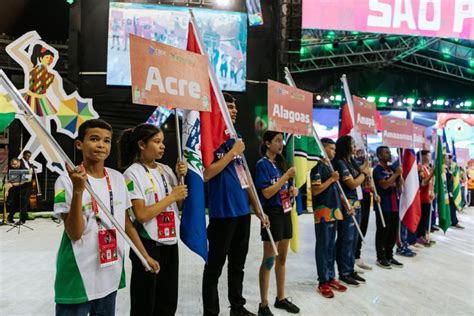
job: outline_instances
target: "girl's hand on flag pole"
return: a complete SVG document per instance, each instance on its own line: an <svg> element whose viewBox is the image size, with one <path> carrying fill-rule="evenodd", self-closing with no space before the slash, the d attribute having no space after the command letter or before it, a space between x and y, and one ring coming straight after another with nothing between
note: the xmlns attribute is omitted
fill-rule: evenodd
<svg viewBox="0 0 474 316"><path fill-rule="evenodd" d="M265 213L261 213L260 218L261 222L264 228L265 227L270 227L270 222L268 217Z"/></svg>
<svg viewBox="0 0 474 316"><path fill-rule="evenodd" d="M376 195L374 195L374 200L376 203L380 203L381 199L380 200L380 196Z"/></svg>
<svg viewBox="0 0 474 316"><path fill-rule="evenodd" d="M175 202L183 200L188 196L188 190L186 185L179 185L174 187L170 195L173 200Z"/></svg>
<svg viewBox="0 0 474 316"><path fill-rule="evenodd" d="M175 168L178 178L187 176L186 175L188 170L187 163L183 161L178 161Z"/></svg>
<svg viewBox="0 0 474 316"><path fill-rule="evenodd" d="M296 187L292 186L290 188L290 196L293 197L297 197L299 192L299 191Z"/></svg>
<svg viewBox="0 0 474 316"><path fill-rule="evenodd" d="M291 178L295 177L296 172L296 168L295 167L291 167L286 171L285 176L286 174L287 178Z"/></svg>
<svg viewBox="0 0 474 316"><path fill-rule="evenodd" d="M243 141L240 139L236 139L234 144L231 150L231 152L234 157L239 155L243 153L245 149L245 145Z"/></svg>
<svg viewBox="0 0 474 316"><path fill-rule="evenodd" d="M145 258L148 264L151 268L152 269L148 271L157 274L158 274L160 270L160 266L158 261L157 261L151 257L150 256L146 256Z"/></svg>

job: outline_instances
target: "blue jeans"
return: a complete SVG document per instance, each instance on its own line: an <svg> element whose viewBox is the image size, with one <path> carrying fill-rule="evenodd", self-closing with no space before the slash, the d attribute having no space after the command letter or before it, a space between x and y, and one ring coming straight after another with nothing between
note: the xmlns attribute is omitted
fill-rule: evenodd
<svg viewBox="0 0 474 316"><path fill-rule="evenodd" d="M335 278L335 252L337 221L329 222L328 223L324 222L315 224L315 232L316 238L315 255L317 267L318 279L319 283L322 284L327 282Z"/></svg>
<svg viewBox="0 0 474 316"><path fill-rule="evenodd" d="M91 316L115 316L115 307L117 290L108 295L102 298L78 304L56 304L56 316L87 316L88 314Z"/></svg>
<svg viewBox="0 0 474 316"><path fill-rule="evenodd" d="M351 275L354 271L355 258L355 254L357 245L357 241L359 237L358 232L352 219L352 217L347 214L344 214L344 219L338 223L337 228L337 233L338 235L336 243L336 259L338 267L339 277ZM360 223L361 212L360 207L355 207L355 214L356 220Z"/></svg>
<svg viewBox="0 0 474 316"><path fill-rule="evenodd" d="M400 222L399 241L399 246L398 244L399 249L407 249L408 247L408 231L406 225L401 222Z"/></svg>

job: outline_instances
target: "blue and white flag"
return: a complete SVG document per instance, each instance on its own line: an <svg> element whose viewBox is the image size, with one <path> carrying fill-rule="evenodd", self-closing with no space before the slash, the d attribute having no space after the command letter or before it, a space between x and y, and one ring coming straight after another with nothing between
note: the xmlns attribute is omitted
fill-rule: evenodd
<svg viewBox="0 0 474 316"><path fill-rule="evenodd" d="M188 167L188 171L185 180L188 189L189 195L184 201L183 210L181 218L180 235L182 241L194 252L203 258L207 262L208 256L207 233L206 229L205 208L205 200L203 174L203 170L201 148L200 123L200 114L196 111L183 111L183 120L182 137L184 158Z"/></svg>

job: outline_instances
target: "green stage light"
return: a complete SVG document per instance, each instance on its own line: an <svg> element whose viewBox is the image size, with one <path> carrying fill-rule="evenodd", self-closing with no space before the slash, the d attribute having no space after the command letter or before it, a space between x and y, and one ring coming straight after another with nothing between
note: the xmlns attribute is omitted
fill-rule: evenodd
<svg viewBox="0 0 474 316"><path fill-rule="evenodd" d="M464 105L468 107L472 106L472 101L468 101L468 100L464 102Z"/></svg>
<svg viewBox="0 0 474 316"><path fill-rule="evenodd" d="M326 50L329 51L333 49L333 44L326 44L322 47Z"/></svg>
<svg viewBox="0 0 474 316"><path fill-rule="evenodd" d="M386 103L388 99L387 97L383 96L379 98L379 102L382 103Z"/></svg>
<svg viewBox="0 0 474 316"><path fill-rule="evenodd" d="M367 99L368 102L375 102L375 97L373 96L368 96Z"/></svg>
<svg viewBox="0 0 474 316"><path fill-rule="evenodd" d="M415 99L413 98L407 98L407 103L411 105L413 105L415 103Z"/></svg>
<svg viewBox="0 0 474 316"><path fill-rule="evenodd" d="M469 63L469 67L474 68L474 58L470 58L468 62Z"/></svg>
<svg viewBox="0 0 474 316"><path fill-rule="evenodd" d="M442 50L443 56L445 59L449 59L451 57L451 53L449 49L450 48L443 48Z"/></svg>
<svg viewBox="0 0 474 316"><path fill-rule="evenodd" d="M330 31L328 32L326 37L330 39L334 39L336 36L336 32L332 31Z"/></svg>
<svg viewBox="0 0 474 316"><path fill-rule="evenodd" d="M300 57L302 57L303 58L308 56L309 55L309 51L308 48L303 46L303 47L300 48Z"/></svg>
<svg viewBox="0 0 474 316"><path fill-rule="evenodd" d="M335 100L340 102L341 100L342 102L342 96L340 95L336 95L335 98Z"/></svg>
<svg viewBox="0 0 474 316"><path fill-rule="evenodd" d="M434 100L433 104L437 105L441 105L440 106L444 104L444 99L439 99L435 101Z"/></svg>

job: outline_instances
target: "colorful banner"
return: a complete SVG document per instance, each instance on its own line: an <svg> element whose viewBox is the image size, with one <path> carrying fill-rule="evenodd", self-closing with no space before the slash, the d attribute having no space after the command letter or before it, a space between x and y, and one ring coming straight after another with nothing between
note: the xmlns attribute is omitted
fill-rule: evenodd
<svg viewBox="0 0 474 316"><path fill-rule="evenodd" d="M418 124L413 124L413 146L414 148L423 149L429 149L429 144L426 138L426 127Z"/></svg>
<svg viewBox="0 0 474 316"><path fill-rule="evenodd" d="M310 136L312 131L312 113L313 97L312 93L270 80L268 80L268 106L269 130L285 132L298 135L305 135Z"/></svg>
<svg viewBox="0 0 474 316"><path fill-rule="evenodd" d="M387 116L382 116L382 126L383 130L382 133L383 145L394 148L413 148L413 122L410 120Z"/></svg>
<svg viewBox="0 0 474 316"><path fill-rule="evenodd" d="M37 31L30 31L17 39L6 47L6 53L18 63L24 72L24 81L23 86L19 91L41 123L49 133L58 132L64 134L72 138L76 138L80 125L87 120L99 118L98 113L93 109L92 99L82 98L77 91L69 94L64 90L62 76L54 69L59 59L59 54L57 50L43 41ZM36 159L40 153L45 157L48 169L61 174L63 161L57 161L58 156L40 142L37 136L37 127L31 120L27 120L24 115L17 115L30 136L27 143L22 149L32 152L30 161L36 168L37 173L42 172L42 163ZM0 99L3 94L3 104L5 107L5 101L9 102L13 92L4 86L0 92ZM10 105L17 107L13 101ZM52 120L56 124L51 124Z"/></svg>
<svg viewBox="0 0 474 316"><path fill-rule="evenodd" d="M474 40L474 0L372 0L368 1L350 0L303 0L303 8L302 27L312 29L344 30L351 31L425 36L432 37L458 38Z"/></svg>
<svg viewBox="0 0 474 316"><path fill-rule="evenodd" d="M202 55L186 51L130 34L130 51L132 86L132 97L134 103L155 106L164 106L199 111L211 111L210 102L210 94L207 57Z"/></svg>
<svg viewBox="0 0 474 316"><path fill-rule="evenodd" d="M371 102L359 97L353 95L354 114L355 116L354 121L356 126L357 126L360 133L366 135L377 135L376 112L376 107L375 103Z"/></svg>

